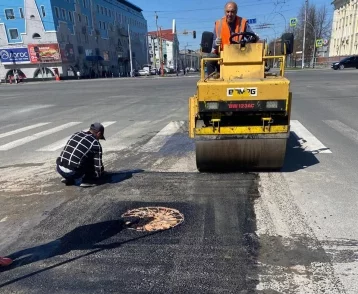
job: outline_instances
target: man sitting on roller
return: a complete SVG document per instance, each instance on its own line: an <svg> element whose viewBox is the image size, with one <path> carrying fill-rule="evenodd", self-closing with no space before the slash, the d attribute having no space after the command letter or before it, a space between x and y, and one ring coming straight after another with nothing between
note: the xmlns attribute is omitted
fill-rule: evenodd
<svg viewBox="0 0 358 294"><path fill-rule="evenodd" d="M222 19L215 21L214 36L214 41L212 53L207 57L214 58L218 58L219 54L218 49L222 51L225 45L230 44L230 38L232 34L238 33L242 33L246 32L254 34L246 19L241 17L237 16L238 7L235 2L228 2L225 6L225 15ZM219 66L217 61L207 61L207 70L208 76L215 72L215 68L219 73ZM236 42L240 42L243 36L237 36L232 39Z"/></svg>

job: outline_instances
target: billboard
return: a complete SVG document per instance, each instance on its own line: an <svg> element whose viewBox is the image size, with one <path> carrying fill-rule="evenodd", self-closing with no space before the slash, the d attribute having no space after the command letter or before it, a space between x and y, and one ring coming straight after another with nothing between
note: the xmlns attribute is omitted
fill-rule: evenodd
<svg viewBox="0 0 358 294"><path fill-rule="evenodd" d="M61 58L60 49L58 45L59 44L30 44L28 46L30 57L31 63L57 63L61 62Z"/></svg>
<svg viewBox="0 0 358 294"><path fill-rule="evenodd" d="M30 58L28 50L29 49L25 47L21 47L19 48L1 48L0 51L0 59L3 64L19 64L30 63Z"/></svg>

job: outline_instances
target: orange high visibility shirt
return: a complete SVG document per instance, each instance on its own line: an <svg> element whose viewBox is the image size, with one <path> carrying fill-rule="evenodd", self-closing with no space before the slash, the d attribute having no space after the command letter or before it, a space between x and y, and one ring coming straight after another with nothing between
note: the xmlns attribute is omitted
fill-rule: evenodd
<svg viewBox="0 0 358 294"><path fill-rule="evenodd" d="M235 28L235 32L231 32L231 30L226 20L226 16L216 22L215 28L216 30L216 34L217 38L221 38L222 39L221 48L219 49L223 50L224 46L225 45L230 44L229 37L230 39L231 34L236 33L242 33L246 31L247 24L247 20L243 18L236 16ZM233 38L234 41L239 42L241 41L242 37L243 36L241 36Z"/></svg>

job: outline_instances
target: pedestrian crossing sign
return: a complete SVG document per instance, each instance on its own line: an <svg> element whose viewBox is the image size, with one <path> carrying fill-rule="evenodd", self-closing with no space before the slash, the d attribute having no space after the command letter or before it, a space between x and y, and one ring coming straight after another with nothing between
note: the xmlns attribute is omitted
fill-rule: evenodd
<svg viewBox="0 0 358 294"><path fill-rule="evenodd" d="M297 24L297 18L291 18L290 21L290 27L295 27Z"/></svg>

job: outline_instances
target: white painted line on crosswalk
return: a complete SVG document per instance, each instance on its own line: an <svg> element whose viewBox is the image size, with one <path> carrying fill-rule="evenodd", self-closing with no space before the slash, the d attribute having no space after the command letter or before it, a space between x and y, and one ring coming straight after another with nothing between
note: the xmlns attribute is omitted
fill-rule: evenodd
<svg viewBox="0 0 358 294"><path fill-rule="evenodd" d="M176 122L171 122L168 124L156 135L146 144L139 150L142 152L158 152L165 144L170 138L172 136L184 125L184 121L174 121Z"/></svg>
<svg viewBox="0 0 358 294"><path fill-rule="evenodd" d="M71 136L69 136L67 137L62 139L58 141L44 147L37 150L35 151L52 152L56 151L64 147ZM115 121L110 121L108 122L104 122L102 123L105 128L117 122ZM87 131L89 128L89 127L85 129L82 131Z"/></svg>
<svg viewBox="0 0 358 294"><path fill-rule="evenodd" d="M333 153L324 145L310 132L297 120L291 120L290 124L291 126L291 131L295 134L301 145L302 149L303 149L308 152L317 153Z"/></svg>
<svg viewBox="0 0 358 294"><path fill-rule="evenodd" d="M102 143L102 145L104 152L113 151L111 152L123 150L127 148L131 145L138 141L138 136L143 133L147 134L148 132L147 130L149 125L156 122L150 121L139 121L122 129L121 131L114 135L108 140L108 139Z"/></svg>
<svg viewBox="0 0 358 294"><path fill-rule="evenodd" d="M0 146L0 151L6 151L11 149L25 144L38 139L54 133L65 129L75 125L80 124L80 122L70 122L59 126L42 132L36 133L26 137L11 142Z"/></svg>
<svg viewBox="0 0 358 294"><path fill-rule="evenodd" d="M345 136L353 141L358 144L358 132L341 122L337 120L324 120L324 122L332 128L341 133Z"/></svg>
<svg viewBox="0 0 358 294"><path fill-rule="evenodd" d="M43 126L49 124L49 122L45 122L47 123L40 123L28 126L11 131L1 134L0 133L0 138L3 138L16 134L26 131Z"/></svg>

